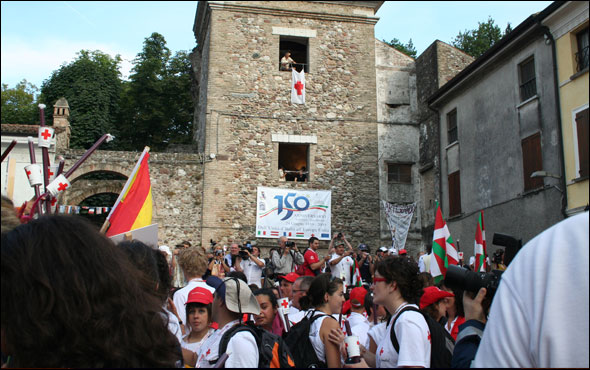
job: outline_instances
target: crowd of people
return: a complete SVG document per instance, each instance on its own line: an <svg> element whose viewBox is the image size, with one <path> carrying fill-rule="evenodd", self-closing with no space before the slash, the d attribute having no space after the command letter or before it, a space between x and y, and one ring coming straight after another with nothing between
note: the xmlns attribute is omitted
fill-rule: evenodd
<svg viewBox="0 0 590 370"><path fill-rule="evenodd" d="M325 257L317 255L321 242L312 236L304 248L282 236L264 259L259 247L249 242L232 242L228 248L213 242L206 248L183 241L172 250L167 246L152 247L136 240L113 243L80 216L49 215L21 225L3 199L1 261L2 306L1 311L3 367L222 367L248 368L271 367L437 367L444 359L438 342L451 343L448 367L588 367L588 213L572 217L552 227L525 245L506 269L490 306L483 302L491 296L486 288L473 292L435 282L425 268L422 254L410 257L405 250L378 249L374 255L365 243L354 248L342 233L334 234ZM266 351L264 343L276 344L272 351ZM352 348L352 336L358 345L358 354Z"/></svg>

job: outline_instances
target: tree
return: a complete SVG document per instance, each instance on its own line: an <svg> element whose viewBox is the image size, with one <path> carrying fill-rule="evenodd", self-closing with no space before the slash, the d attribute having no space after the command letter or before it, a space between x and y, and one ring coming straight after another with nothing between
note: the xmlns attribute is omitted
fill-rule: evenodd
<svg viewBox="0 0 590 370"><path fill-rule="evenodd" d="M393 47L397 50L413 58L416 58L417 54L417 52L413 44L412 39L411 38L407 44L403 44L401 41L396 38L395 38L388 42L384 40L382 41Z"/></svg>
<svg viewBox="0 0 590 370"><path fill-rule="evenodd" d="M39 114L35 96L39 91L37 87L24 79L13 88L8 88L8 84L2 84L1 93L1 124L39 124Z"/></svg>
<svg viewBox="0 0 590 370"><path fill-rule="evenodd" d="M192 123L193 105L190 93L191 85L190 73L191 69L190 60L186 51L177 52L172 58L163 36L158 33L153 33L150 37L145 39L142 51L135 58L130 81L125 83L121 99L121 112L119 116L119 126L121 133L121 144L124 149L131 150L140 150L147 145L155 151L165 150L171 143L192 143Z"/></svg>
<svg viewBox="0 0 590 370"><path fill-rule="evenodd" d="M115 122L119 109L120 94L122 89L119 68L121 60L119 54L113 58L109 55L97 50L93 51L81 50L78 54L78 58L69 64L62 65L58 70L53 72L49 79L43 82L40 100L48 107L52 107L59 98L65 97L70 107L70 122L72 129L72 136L70 142L71 148L89 148L105 133L117 134L115 127ZM53 109L47 109L47 118L50 123L53 116ZM116 145L112 143L103 145L103 149Z"/></svg>
<svg viewBox="0 0 590 370"><path fill-rule="evenodd" d="M489 16L488 19L485 23L478 22L478 28L473 30L466 30L458 34L452 43L453 46L476 58L483 54L505 35L512 31L509 22L503 34L500 27L494 24L494 20Z"/></svg>

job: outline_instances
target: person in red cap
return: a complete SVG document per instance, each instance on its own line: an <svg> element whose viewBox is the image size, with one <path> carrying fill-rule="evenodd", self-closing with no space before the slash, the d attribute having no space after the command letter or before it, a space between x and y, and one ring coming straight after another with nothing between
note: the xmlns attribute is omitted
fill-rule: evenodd
<svg viewBox="0 0 590 370"><path fill-rule="evenodd" d="M438 322L445 316L448 303L446 297L454 297L454 294L450 292L442 290L435 286L431 286L423 289L424 293L420 299L420 307L423 311L431 316L434 320Z"/></svg>
<svg viewBox="0 0 590 370"><path fill-rule="evenodd" d="M212 309L213 295L210 290L202 287L197 287L190 291L186 303L186 312L187 324L190 329L189 333L182 338L181 345L183 349L183 357L186 364L194 367L197 359L196 355L204 342L214 331L210 326L212 319Z"/></svg>
<svg viewBox="0 0 590 370"><path fill-rule="evenodd" d="M287 298L291 301L293 297L293 293L292 290L293 284L299 276L297 273L292 272L282 276L279 276L280 282L280 290L282 297Z"/></svg>
<svg viewBox="0 0 590 370"><path fill-rule="evenodd" d="M366 312L364 307L367 290L363 287L356 287L351 290L349 299L351 312L350 316L348 318L351 328L352 334L358 336L360 343L366 343L368 330L370 329L370 324L366 316Z"/></svg>

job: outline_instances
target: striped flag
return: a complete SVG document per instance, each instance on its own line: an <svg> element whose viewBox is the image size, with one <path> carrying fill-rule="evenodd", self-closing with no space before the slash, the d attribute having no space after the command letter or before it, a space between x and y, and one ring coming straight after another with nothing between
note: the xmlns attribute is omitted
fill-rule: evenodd
<svg viewBox="0 0 590 370"><path fill-rule="evenodd" d="M358 261L354 260L354 266L351 266L351 270L353 269L351 276L352 276L352 286L357 287L361 287L363 283L362 280L359 267L357 262Z"/></svg>
<svg viewBox="0 0 590 370"><path fill-rule="evenodd" d="M123 233L143 227L151 225L152 221L152 198L151 185L148 160L149 160L149 147L146 147L140 157L134 169L107 218L110 225L106 235L111 236Z"/></svg>
<svg viewBox="0 0 590 370"><path fill-rule="evenodd" d="M439 203L436 201L436 210L435 223L433 237L433 243L431 255L431 274L433 277L436 284L442 280L443 280L449 265L457 265L459 259L457 250L454 244L446 223L443 218Z"/></svg>
<svg viewBox="0 0 590 370"><path fill-rule="evenodd" d="M483 209L479 215L475 238L474 247L475 262L474 271L479 272L486 272L486 264L487 252L485 234L484 222Z"/></svg>

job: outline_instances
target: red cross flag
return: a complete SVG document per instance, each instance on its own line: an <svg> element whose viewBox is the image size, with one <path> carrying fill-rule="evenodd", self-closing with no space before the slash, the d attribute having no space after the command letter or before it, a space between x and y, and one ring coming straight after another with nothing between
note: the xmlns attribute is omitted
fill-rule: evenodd
<svg viewBox="0 0 590 370"><path fill-rule="evenodd" d="M41 166L38 164L32 164L24 167L26 173L31 187L33 187L37 185L41 185L43 182L43 177L41 169Z"/></svg>
<svg viewBox="0 0 590 370"><path fill-rule="evenodd" d="M48 172L49 178L49 182L51 182L56 178L59 166L60 165L56 164L54 165L50 165L49 168Z"/></svg>
<svg viewBox="0 0 590 370"><path fill-rule="evenodd" d="M62 174L58 176L48 185L46 190L54 197L57 197L58 194L66 190L71 185L67 178Z"/></svg>
<svg viewBox="0 0 590 370"><path fill-rule="evenodd" d="M287 315L289 311L289 305L288 298L279 298L277 303L278 303L279 308L283 314L283 315Z"/></svg>
<svg viewBox="0 0 590 370"><path fill-rule="evenodd" d="M294 104L305 104L305 92L306 88L305 75L303 68L301 72L297 72L293 67L292 72L292 81L291 86L292 84L291 95L291 102Z"/></svg>
<svg viewBox="0 0 590 370"><path fill-rule="evenodd" d="M38 130L38 146L42 148L49 148L51 144L51 140L53 137L54 133L54 129L50 127L46 126L40 126Z"/></svg>

